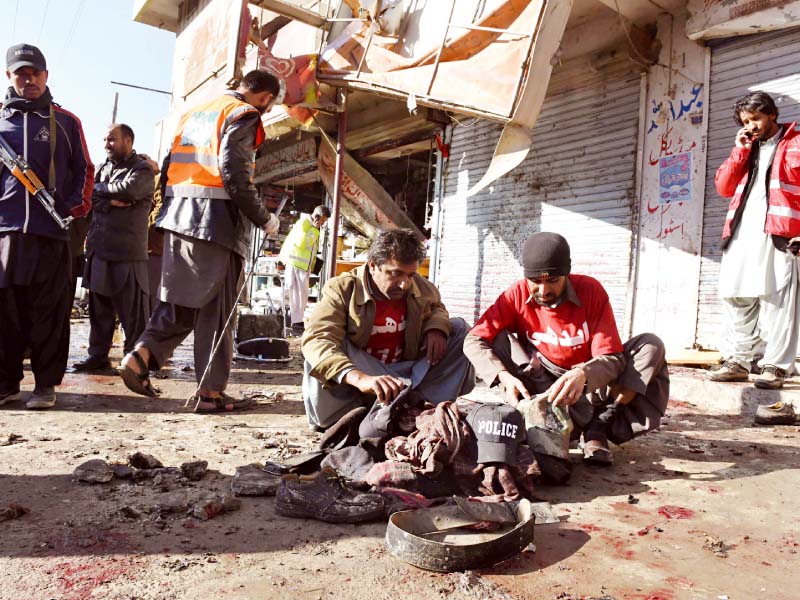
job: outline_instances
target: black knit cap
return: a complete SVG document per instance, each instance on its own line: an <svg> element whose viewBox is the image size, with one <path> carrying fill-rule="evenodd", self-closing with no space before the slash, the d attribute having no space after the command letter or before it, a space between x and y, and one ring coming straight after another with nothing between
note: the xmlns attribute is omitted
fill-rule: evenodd
<svg viewBox="0 0 800 600"><path fill-rule="evenodd" d="M548 232L538 232L529 237L523 244L522 253L522 264L524 271L524 276L529 279L543 277L569 275L571 271L571 263L570 248L566 239L559 234Z"/></svg>

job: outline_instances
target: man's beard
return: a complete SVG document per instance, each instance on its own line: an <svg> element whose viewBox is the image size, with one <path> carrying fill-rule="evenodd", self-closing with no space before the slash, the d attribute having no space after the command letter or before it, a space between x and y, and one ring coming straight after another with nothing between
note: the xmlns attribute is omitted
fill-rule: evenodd
<svg viewBox="0 0 800 600"><path fill-rule="evenodd" d="M557 306L561 304L564 298L566 290L559 295L545 300L543 296L536 294L533 295L534 301L539 305L552 308Z"/></svg>

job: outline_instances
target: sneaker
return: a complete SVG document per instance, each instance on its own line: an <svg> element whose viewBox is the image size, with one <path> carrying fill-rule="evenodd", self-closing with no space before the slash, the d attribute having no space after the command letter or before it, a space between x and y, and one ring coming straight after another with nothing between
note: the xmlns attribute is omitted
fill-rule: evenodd
<svg viewBox="0 0 800 600"><path fill-rule="evenodd" d="M748 381L749 371L742 365L733 361L725 361L717 370L710 372L707 379L717 382L729 382Z"/></svg>
<svg viewBox="0 0 800 600"><path fill-rule="evenodd" d="M795 412L792 404L785 403L780 401L770 405L760 405L757 409L754 418L754 423L760 425L793 425L798 420L798 416Z"/></svg>
<svg viewBox="0 0 800 600"><path fill-rule="evenodd" d="M384 518L384 500L380 494L357 492L346 487L343 481L334 470L328 467L312 478L308 479L292 474L284 476L276 494L275 511L281 515L300 518L311 518L331 523L357 523Z"/></svg>
<svg viewBox="0 0 800 600"><path fill-rule="evenodd" d="M782 369L772 365L765 365L762 370L761 374L756 377L754 384L757 387L763 389L779 389L783 387L787 372Z"/></svg>
<svg viewBox="0 0 800 600"><path fill-rule="evenodd" d="M73 369L75 372L90 371L94 371L110 369L111 365L110 360L106 357L90 356L82 361L77 362L73 364Z"/></svg>
<svg viewBox="0 0 800 600"><path fill-rule="evenodd" d="M16 391L8 392L0 392L0 407L8 403L20 400L22 396L22 392L18 389Z"/></svg>
<svg viewBox="0 0 800 600"><path fill-rule="evenodd" d="M27 409L43 409L52 408L56 402L56 394L54 386L39 386L37 385L26 404Z"/></svg>

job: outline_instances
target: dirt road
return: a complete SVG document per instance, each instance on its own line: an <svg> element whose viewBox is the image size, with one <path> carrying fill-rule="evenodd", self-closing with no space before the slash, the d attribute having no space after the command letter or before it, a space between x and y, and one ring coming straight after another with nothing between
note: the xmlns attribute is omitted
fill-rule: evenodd
<svg viewBox="0 0 800 600"><path fill-rule="evenodd" d="M259 406L245 414L197 416L182 407L194 385L190 348L182 347L162 379L153 381L163 392L157 400L131 396L114 374L67 374L55 409L44 412L25 411L19 403L0 408L0 509L13 502L30 510L26 515L0 522L0 599L60 599L289 598L296 599L505 598L650 600L717 599L741 600L797 598L796 581L800 535L796 517L800 472L800 433L797 427L752 429L749 417L705 414L691 404L701 399L674 398L664 428L616 451L616 465L608 470L577 465L570 486L539 488L540 497L553 503L564 522L536 528L536 552L527 552L496 567L474 573L442 575L417 570L389 556L383 546L385 523L337 526L276 516L273 498L242 498L242 509L205 521L163 509L176 496L228 491L235 467L313 448L318 437L306 431L300 388L300 361L275 366L236 362L232 390L236 394L262 392ZM72 482L74 467L91 458L123 462L136 450L152 453L169 467L191 460L207 460L210 471L202 481L177 483L171 480L117 481L95 485ZM85 353L88 323L74 324L71 362ZM34 381L28 370L23 386L30 390Z"/></svg>

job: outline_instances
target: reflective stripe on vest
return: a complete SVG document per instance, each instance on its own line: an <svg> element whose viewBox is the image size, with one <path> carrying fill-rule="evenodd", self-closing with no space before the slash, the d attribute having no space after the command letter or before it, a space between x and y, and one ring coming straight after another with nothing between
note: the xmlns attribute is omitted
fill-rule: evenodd
<svg viewBox="0 0 800 600"><path fill-rule="evenodd" d="M771 189L779 189L787 192L796 195L800 194L800 186L794 185L781 181L778 179L771 179L769 187Z"/></svg>
<svg viewBox="0 0 800 600"><path fill-rule="evenodd" d="M796 219L800 220L800 211L791 208L787 206L769 205L767 213L769 215L773 215L779 217L784 217L789 218Z"/></svg>
<svg viewBox="0 0 800 600"><path fill-rule="evenodd" d="M228 200L230 197L225 188L209 187L193 185L179 185L171 186L167 185L165 191L167 196L174 197L182 197L205 198L221 199Z"/></svg>

